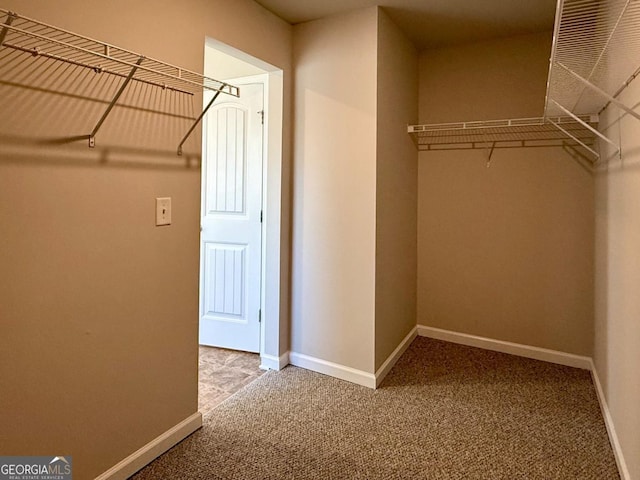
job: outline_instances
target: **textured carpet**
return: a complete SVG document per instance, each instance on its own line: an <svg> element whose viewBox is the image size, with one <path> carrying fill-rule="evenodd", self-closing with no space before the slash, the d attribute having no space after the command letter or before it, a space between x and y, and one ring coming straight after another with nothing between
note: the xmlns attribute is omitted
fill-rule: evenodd
<svg viewBox="0 0 640 480"><path fill-rule="evenodd" d="M295 367L288 367L280 372L269 372L228 399L205 416L204 427L134 476L135 480L154 479L554 479L619 479L618 473L589 372L581 370L419 337L401 358L378 390L372 390Z"/></svg>

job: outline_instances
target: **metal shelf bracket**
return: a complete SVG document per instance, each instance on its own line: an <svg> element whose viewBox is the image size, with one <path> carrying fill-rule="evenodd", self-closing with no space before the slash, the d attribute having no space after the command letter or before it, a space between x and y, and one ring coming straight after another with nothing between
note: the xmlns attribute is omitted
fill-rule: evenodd
<svg viewBox="0 0 640 480"><path fill-rule="evenodd" d="M604 135L596 129L592 127L587 123L583 121L580 117L576 115L560 104L551 98L549 98L549 101L562 111L571 117L576 121L589 130L595 135L602 140L614 147L619 156L621 156L621 151L620 146L615 143L609 139ZM587 149L590 151L599 159L599 154L591 149ZM558 125L552 121L548 119L548 121L558 128Z"/></svg>
<svg viewBox="0 0 640 480"><path fill-rule="evenodd" d="M563 64L559 62L555 62L555 66L556 65L573 76L575 78L582 83L587 87L599 94L608 100L608 102L612 103L637 119L640 120L640 115L632 109L628 107L623 103L603 90L593 84L589 81L578 74Z"/></svg>
<svg viewBox="0 0 640 480"><path fill-rule="evenodd" d="M598 153L583 142L564 128L559 124L550 119L548 119L549 122L566 135L588 151L596 158L596 161L600 157Z"/></svg>
<svg viewBox="0 0 640 480"><path fill-rule="evenodd" d="M16 14L12 12L8 12L8 14L3 27L1 31L0 32L0 47L1 47L6 37L7 33L9 29L8 28L17 16Z"/></svg>
<svg viewBox="0 0 640 480"><path fill-rule="evenodd" d="M220 93L218 90L199 116L192 125L183 138L178 147L177 151L177 155L181 156L183 152L182 148L184 144L193 131L196 127L201 121L204 116L217 99Z"/></svg>
<svg viewBox="0 0 640 480"><path fill-rule="evenodd" d="M493 155L496 143L495 140L493 143L492 141L491 147L489 151L487 160L486 164L486 168L490 168L491 164L492 156Z"/></svg>
<svg viewBox="0 0 640 480"><path fill-rule="evenodd" d="M122 94L125 90L132 78L136 71L138 66L142 63L145 58L144 56L140 56L135 65L131 70L129 74L124 81L117 92L100 119L89 136L89 147L91 148L95 147L95 136L108 116Z"/></svg>

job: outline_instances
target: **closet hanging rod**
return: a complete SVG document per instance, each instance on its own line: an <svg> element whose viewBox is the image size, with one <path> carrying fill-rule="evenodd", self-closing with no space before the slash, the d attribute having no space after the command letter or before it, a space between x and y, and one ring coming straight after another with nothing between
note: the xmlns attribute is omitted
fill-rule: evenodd
<svg viewBox="0 0 640 480"><path fill-rule="evenodd" d="M81 64L93 68L97 73L113 68L116 74L123 76L122 72L117 72L117 65L107 66L89 64L87 58L109 62L128 69L135 67L135 62L141 55L122 48L68 31L0 8L0 14L6 17L2 29L0 47L4 46L24 51L35 55L41 55L70 63ZM224 93L237 97L239 96L239 88L192 71L145 56L145 64L137 66L138 71L142 71L149 76L162 78L175 83L173 85L163 84L157 80L141 77L134 79L157 83L160 87L179 89L175 84L191 87L192 92L195 87ZM14 40L9 41L5 38L14 36L26 44L20 45ZM57 51L50 52L43 48L48 46ZM57 50L62 50L64 54L58 54ZM21 22L19 27L14 22ZM89 45L95 49L87 48Z"/></svg>

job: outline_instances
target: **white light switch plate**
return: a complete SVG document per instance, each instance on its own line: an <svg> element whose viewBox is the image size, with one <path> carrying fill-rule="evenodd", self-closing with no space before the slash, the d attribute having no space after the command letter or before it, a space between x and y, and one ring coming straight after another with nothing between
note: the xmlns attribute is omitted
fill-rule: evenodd
<svg viewBox="0 0 640 480"><path fill-rule="evenodd" d="M167 225L171 224L171 197L163 197L161 198L156 198L156 226Z"/></svg>

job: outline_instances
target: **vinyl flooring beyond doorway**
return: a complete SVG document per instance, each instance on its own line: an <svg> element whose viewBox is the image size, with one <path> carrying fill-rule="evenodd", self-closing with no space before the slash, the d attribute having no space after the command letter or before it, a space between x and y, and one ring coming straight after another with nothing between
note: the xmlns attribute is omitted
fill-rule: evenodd
<svg viewBox="0 0 640 480"><path fill-rule="evenodd" d="M199 410L204 416L223 401L262 375L263 371L259 368L260 358L258 354L236 351L204 346L199 346Z"/></svg>

